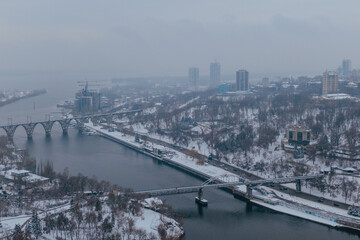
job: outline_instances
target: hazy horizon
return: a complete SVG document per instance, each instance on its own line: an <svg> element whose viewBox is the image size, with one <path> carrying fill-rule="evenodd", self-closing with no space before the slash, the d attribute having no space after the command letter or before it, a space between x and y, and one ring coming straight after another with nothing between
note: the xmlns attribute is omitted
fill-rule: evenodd
<svg viewBox="0 0 360 240"><path fill-rule="evenodd" d="M0 2L0 26L2 33L0 40L0 77L25 74L70 74L89 79L93 77L116 78L176 76L186 76L189 66L199 66L201 76L209 76L209 63L215 60L221 63L222 74L231 76L237 69L247 69L252 76L320 74L327 69L331 70L336 69L344 58L351 59L353 68L359 68L360 58L356 51L360 36L357 10L360 6L360 2L353 0L345 1L307 0L287 1L283 0L233 1L202 0L196 1L94 1L90 0L64 1L25 0L13 1L4 0Z"/></svg>

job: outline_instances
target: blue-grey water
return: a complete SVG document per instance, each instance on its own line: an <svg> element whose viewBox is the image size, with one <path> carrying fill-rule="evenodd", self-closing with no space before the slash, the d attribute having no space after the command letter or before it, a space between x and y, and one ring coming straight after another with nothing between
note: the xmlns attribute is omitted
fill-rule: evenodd
<svg viewBox="0 0 360 240"><path fill-rule="evenodd" d="M118 144L97 136L85 136L78 133L76 129L70 129L68 136L63 136L60 126L54 124L54 130L50 138L46 138L42 128L37 126L31 141L27 140L25 130L18 128L15 135L15 142L19 148L27 147L32 157L36 157L38 161L52 161L56 170L61 171L68 167L70 174L80 173L90 176L95 176L99 179L107 180L115 184L136 189L148 189L197 184L202 182L197 178L158 162L146 156L137 153ZM209 207L199 209L194 202L194 194L179 195L164 197L167 203L171 205L178 214L183 216L183 224L186 232L185 239L275 239L283 240L292 239L324 239L329 240L358 239L358 235L342 231L326 226L278 213L259 207L250 205L243 201L234 199L232 195L220 190L213 189L205 191L205 198L209 200ZM29 77L31 81L25 76L10 77L0 76L1 89L22 89L47 88L47 94L23 100L0 108L0 123L6 123L8 118L12 118L14 122L26 121L28 115L34 120L41 120L45 118L45 114L50 114L55 117L57 111L56 104L61 101L72 97L77 89L76 81L84 80L76 77L68 78L42 76L38 78Z"/></svg>

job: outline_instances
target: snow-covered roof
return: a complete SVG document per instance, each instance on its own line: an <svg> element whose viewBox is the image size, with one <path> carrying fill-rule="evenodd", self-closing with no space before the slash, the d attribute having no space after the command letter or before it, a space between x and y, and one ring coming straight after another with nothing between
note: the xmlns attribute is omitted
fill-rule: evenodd
<svg viewBox="0 0 360 240"><path fill-rule="evenodd" d="M351 167L348 167L341 170L346 171L355 171L357 170Z"/></svg>
<svg viewBox="0 0 360 240"><path fill-rule="evenodd" d="M5 178L10 180L14 180L14 176L19 175L25 175L29 173L29 171L25 170L11 169L10 170L4 171L0 171L0 175L4 176Z"/></svg>
<svg viewBox="0 0 360 240"><path fill-rule="evenodd" d="M350 99L356 99L356 98L349 95L350 94L340 93L336 93L332 94L329 94L322 96L322 98L330 100L335 100Z"/></svg>
<svg viewBox="0 0 360 240"><path fill-rule="evenodd" d="M320 170L323 172L325 171L328 172L332 169L329 167L325 167Z"/></svg>
<svg viewBox="0 0 360 240"><path fill-rule="evenodd" d="M30 171L26 170L10 169L12 170L7 171L13 174L19 174L17 175L22 174L30 173Z"/></svg>
<svg viewBox="0 0 360 240"><path fill-rule="evenodd" d="M28 183L44 182L49 180L48 178L40 176L35 174L29 173L29 175L22 178L22 180Z"/></svg>

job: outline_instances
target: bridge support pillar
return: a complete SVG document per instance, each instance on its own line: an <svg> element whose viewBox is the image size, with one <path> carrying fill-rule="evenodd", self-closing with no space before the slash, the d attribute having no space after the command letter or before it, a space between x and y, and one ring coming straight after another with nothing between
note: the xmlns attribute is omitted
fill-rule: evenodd
<svg viewBox="0 0 360 240"><path fill-rule="evenodd" d="M246 194L249 199L252 198L252 188L250 186L246 186Z"/></svg>
<svg viewBox="0 0 360 240"><path fill-rule="evenodd" d="M198 191L198 195L195 199L195 202L200 205L205 206L209 205L208 204L208 201L207 200L203 198L203 189L201 188L200 187Z"/></svg>
<svg viewBox="0 0 360 240"><path fill-rule="evenodd" d="M7 138L9 142L13 142L14 134L8 133L7 134Z"/></svg>
<svg viewBox="0 0 360 240"><path fill-rule="evenodd" d="M89 122L89 118L81 118L77 120L77 124L78 126L79 132L83 132L85 129L85 123L88 123Z"/></svg>
<svg viewBox="0 0 360 240"><path fill-rule="evenodd" d="M198 196L199 200L202 200L203 198L203 191L201 187L198 191Z"/></svg>
<svg viewBox="0 0 360 240"><path fill-rule="evenodd" d="M17 127L17 125L10 125L2 128L5 130L5 131L7 135L8 140L9 142L13 142L13 139L15 131Z"/></svg>
<svg viewBox="0 0 360 240"><path fill-rule="evenodd" d="M46 136L47 137L49 137L51 134L52 127L54 123L54 121L49 121L41 123L44 128Z"/></svg>
<svg viewBox="0 0 360 240"><path fill-rule="evenodd" d="M299 179L300 180L296 180L296 190L297 192L301 192L301 180Z"/></svg>
<svg viewBox="0 0 360 240"><path fill-rule="evenodd" d="M29 124L24 124L22 125L24 128L27 134L28 139L32 139L34 129L35 129L36 124L32 123L27 123Z"/></svg>
<svg viewBox="0 0 360 240"><path fill-rule="evenodd" d="M83 132L85 128L85 126L83 122L78 122L78 128L79 132Z"/></svg>
<svg viewBox="0 0 360 240"><path fill-rule="evenodd" d="M65 119L67 120L60 120L59 122L61 126L63 133L63 135L67 135L68 134L68 130L70 123L71 120Z"/></svg>

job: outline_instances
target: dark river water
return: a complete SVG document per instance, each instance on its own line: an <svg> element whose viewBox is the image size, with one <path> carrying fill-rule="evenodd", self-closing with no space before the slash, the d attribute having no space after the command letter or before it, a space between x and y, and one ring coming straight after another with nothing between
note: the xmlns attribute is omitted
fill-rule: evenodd
<svg viewBox="0 0 360 240"><path fill-rule="evenodd" d="M32 156L37 158L37 161L51 160L57 172L68 168L71 174L81 173L90 176L95 176L99 179L107 180L114 184L139 190L199 184L201 180L135 152L109 140L96 136L87 136L79 134L76 129L70 129L68 136L63 136L59 125L54 125L51 138L46 138L42 128L37 126L31 141L27 140L25 130L18 128L15 135L15 142L18 148L27 148ZM184 217L182 222L186 233L185 239L241 239L245 240L264 239L294 240L299 239L324 239L328 240L359 239L358 235L334 229L326 226L278 213L234 199L232 195L220 190L212 189L204 191L204 196L209 202L209 206L205 208L198 208L194 201L195 194L169 196L162 198L180 215ZM6 123L10 117L15 122L26 121L28 115L34 120L41 120L45 118L45 114L57 115L56 103L74 96L76 89L76 81L66 81L60 84L50 84L46 78L40 79L30 83L16 78L11 82L7 82L0 77L0 81L5 87L22 89L47 88L48 94L20 101L0 108L0 123ZM24 83L22 88L16 81ZM6 133L1 130L1 135Z"/></svg>

